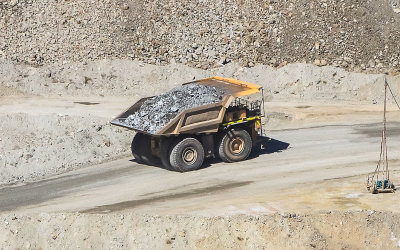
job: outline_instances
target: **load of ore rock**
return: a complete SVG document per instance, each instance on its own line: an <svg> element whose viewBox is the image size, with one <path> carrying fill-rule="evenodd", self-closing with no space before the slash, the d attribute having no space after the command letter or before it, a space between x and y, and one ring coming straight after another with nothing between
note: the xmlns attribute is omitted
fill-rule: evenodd
<svg viewBox="0 0 400 250"><path fill-rule="evenodd" d="M223 91L214 87L192 83L176 87L166 93L150 98L144 102L138 111L128 116L124 123L132 128L154 134L156 133L178 115L181 111L188 109L208 104L216 103L222 100Z"/></svg>

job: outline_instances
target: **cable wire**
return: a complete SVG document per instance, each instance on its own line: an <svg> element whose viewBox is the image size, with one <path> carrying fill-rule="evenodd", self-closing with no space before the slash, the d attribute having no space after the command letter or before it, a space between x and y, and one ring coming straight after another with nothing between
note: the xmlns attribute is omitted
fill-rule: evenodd
<svg viewBox="0 0 400 250"><path fill-rule="evenodd" d="M396 99L395 95L393 93L389 84L388 83L387 79L385 78L386 85L387 85L390 92L398 108L400 109L400 106Z"/></svg>

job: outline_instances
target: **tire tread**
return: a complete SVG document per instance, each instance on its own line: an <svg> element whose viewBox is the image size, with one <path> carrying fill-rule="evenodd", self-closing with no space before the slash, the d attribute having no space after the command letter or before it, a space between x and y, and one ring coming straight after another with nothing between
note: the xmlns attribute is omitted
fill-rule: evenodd
<svg viewBox="0 0 400 250"><path fill-rule="evenodd" d="M173 169L180 172L185 172L189 171L196 170L201 167L204 160L204 151L203 147L200 142L197 139L189 137L181 140L176 141L173 145L172 143L172 149L170 155L170 163ZM191 144L189 143L193 143L197 144L199 151L197 152L198 154L198 158L202 160L199 161L201 162L198 167L191 169L187 169L181 166L179 165L182 165L178 162L179 156L179 152L184 145Z"/></svg>
<svg viewBox="0 0 400 250"><path fill-rule="evenodd" d="M245 130L241 128L237 129L233 128L223 133L218 142L218 154L222 161L229 163L241 161L247 159L250 154L252 150L253 145L252 144L252 140L250 134ZM225 145L230 138L230 134L234 135L235 136L240 136L244 139L245 143L245 153L242 158L243 159L234 159L229 156L225 149Z"/></svg>

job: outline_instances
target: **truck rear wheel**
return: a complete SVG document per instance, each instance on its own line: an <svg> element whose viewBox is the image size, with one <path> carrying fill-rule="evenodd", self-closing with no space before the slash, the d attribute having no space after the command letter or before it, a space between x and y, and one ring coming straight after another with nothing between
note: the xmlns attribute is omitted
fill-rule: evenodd
<svg viewBox="0 0 400 250"><path fill-rule="evenodd" d="M141 164L154 165L154 158L151 153L151 137L148 135L140 133L137 133L133 139L132 141L131 148L132 153L137 162Z"/></svg>
<svg viewBox="0 0 400 250"><path fill-rule="evenodd" d="M170 163L173 168L177 171L185 172L199 169L202 165L204 160L204 150L202 145L197 139L193 138L185 138L179 141L172 145L172 149L170 155Z"/></svg>
<svg viewBox="0 0 400 250"><path fill-rule="evenodd" d="M244 160L248 157L252 149L252 141L251 137L247 131L243 129L239 128L240 129L231 129L224 133L221 138L218 145L218 153L220 158L225 162L236 162Z"/></svg>
<svg viewBox="0 0 400 250"><path fill-rule="evenodd" d="M137 133L134 137L131 144L131 148L132 154L137 162L141 164L144 163L141 157L141 143L143 139L143 134Z"/></svg>
<svg viewBox="0 0 400 250"><path fill-rule="evenodd" d="M163 167L168 170L174 170L171 165L170 162L170 152L172 139L168 138L161 142L160 149L160 159Z"/></svg>

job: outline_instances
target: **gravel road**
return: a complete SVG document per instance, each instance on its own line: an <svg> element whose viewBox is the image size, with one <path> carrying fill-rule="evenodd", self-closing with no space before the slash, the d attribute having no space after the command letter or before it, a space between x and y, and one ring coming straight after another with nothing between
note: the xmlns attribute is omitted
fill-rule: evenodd
<svg viewBox="0 0 400 250"><path fill-rule="evenodd" d="M379 132L380 124L365 124L363 125L325 126L309 128L272 131L269 134L273 139L266 143L266 149L258 156L246 161L234 164L211 162L202 170L184 174L167 171L161 168L137 164L130 157L83 169L40 182L14 187L4 187L0 193L0 211L6 211L57 212L66 211L70 212L105 213L133 208L136 212L163 214L182 214L221 215L251 212L269 213L286 211L296 207L301 210L302 204L298 202L286 207L279 202L274 202L269 197L276 197L276 193L283 193L293 188L301 188L318 183L322 186L326 185L328 180L335 179L339 182L344 182L346 177L362 176L357 186L339 194L343 199L356 192L353 203L348 209L360 209L370 205L369 201L354 203L368 194L363 185L364 175L373 170L377 160L380 136ZM393 163L398 161L400 130L393 128L390 136L390 159ZM391 123L388 128L398 127L399 123ZM399 171L400 167L395 165L392 170ZM385 208L390 210L390 205Z"/></svg>

